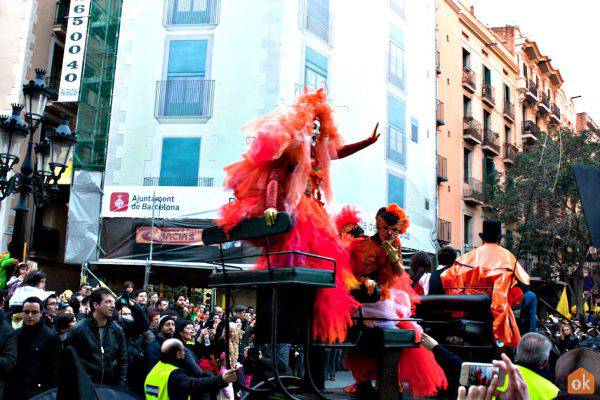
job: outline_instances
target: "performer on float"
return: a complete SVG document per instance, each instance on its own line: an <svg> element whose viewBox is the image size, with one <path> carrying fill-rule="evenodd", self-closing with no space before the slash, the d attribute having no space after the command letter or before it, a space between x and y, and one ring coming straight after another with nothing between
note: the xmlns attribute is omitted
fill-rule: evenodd
<svg viewBox="0 0 600 400"><path fill-rule="evenodd" d="M479 234L483 241L483 245L465 254L457 259L454 266L443 272L441 278L446 294L489 294L492 299L491 311L493 315L493 334L499 345L505 344L510 347L516 347L521 337L513 311L511 307L518 305L523 299L523 292L519 286L527 287L530 283L530 277L512 253L499 244L502 237L502 229L501 222L497 220L486 220L483 224L483 232ZM527 304L536 303L534 292L527 291ZM524 305L525 309L521 311L524 317L535 318Z"/></svg>
<svg viewBox="0 0 600 400"><path fill-rule="evenodd" d="M376 234L372 236L361 236L355 240L344 232L353 232L356 228L359 219L351 215L356 212L346 207L336 219L338 226L349 250L355 275L361 286L355 293L363 305L358 314L366 319L363 323L367 326L388 329L406 329L415 331L417 343L420 339L422 328L413 321L396 321L411 318L420 299L413 289L408 273L402 267L400 234L405 233L409 225L405 212L396 203L380 209L376 215ZM422 346L414 348L408 348L402 351L398 366L399 384L406 383L414 396L422 397L435 396L439 390L447 388L447 381L444 372L436 362L433 354ZM349 353L346 359L346 363L357 382L357 386L347 388L347 392L357 390L363 394L372 389L370 381L377 377L377 359L364 351L356 350ZM369 322L368 318L383 319Z"/></svg>
<svg viewBox="0 0 600 400"><path fill-rule="evenodd" d="M316 254L335 259L337 263L336 287L318 290L313 325L313 337L326 342L344 341L353 310L360 305L349 295L348 290L357 286L350 264L348 255L339 237L333 221L324 208L324 201L331 199L330 161L346 157L376 142L379 137L376 125L370 137L357 143L344 146L332 119L332 111L327 102L326 93L321 88L315 92L304 92L290 108L279 108L245 127L256 134L247 152L242 156L243 160L226 167L225 186L234 192L235 200L222 207L220 225L229 230L244 219L265 215L268 224L274 223L278 211L285 211L291 215L294 225L289 232L272 238L269 247L273 252L294 250ZM332 269L331 263L302 256L291 258L286 255L270 257L272 267L298 266ZM266 261L262 259L257 262L257 269L266 268Z"/></svg>

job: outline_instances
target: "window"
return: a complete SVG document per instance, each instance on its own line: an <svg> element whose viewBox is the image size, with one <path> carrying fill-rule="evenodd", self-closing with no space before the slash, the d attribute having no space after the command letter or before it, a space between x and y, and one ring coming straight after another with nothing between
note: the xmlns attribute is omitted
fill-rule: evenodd
<svg viewBox="0 0 600 400"><path fill-rule="evenodd" d="M388 173L388 204L396 203L399 207L404 208L405 181L405 179L394 174Z"/></svg>
<svg viewBox="0 0 600 400"><path fill-rule="evenodd" d="M430 200L427 198L425 198L425 210L430 210Z"/></svg>
<svg viewBox="0 0 600 400"><path fill-rule="evenodd" d="M388 123L387 158L400 164L405 166L406 154L405 118L406 108L404 101L388 94Z"/></svg>
<svg viewBox="0 0 600 400"><path fill-rule="evenodd" d="M405 85L405 77L404 54L404 36L402 31L392 25L390 28L389 55L388 65L389 71L388 81L404 91Z"/></svg>
<svg viewBox="0 0 600 400"><path fill-rule="evenodd" d="M419 137L419 124L417 119L411 118L411 140L414 142L418 143Z"/></svg>
<svg viewBox="0 0 600 400"><path fill-rule="evenodd" d="M207 40L174 40L170 42L168 66L167 79L173 79L190 77L201 78L205 78L206 72Z"/></svg>
<svg viewBox="0 0 600 400"><path fill-rule="evenodd" d="M463 68L467 68L470 69L470 64L471 66L470 59L470 54L467 50L463 48Z"/></svg>
<svg viewBox="0 0 600 400"><path fill-rule="evenodd" d="M463 109L464 115L465 117L469 117L472 116L471 107L471 100L469 97L465 96L463 98Z"/></svg>
<svg viewBox="0 0 600 400"><path fill-rule="evenodd" d="M467 215L464 215L464 236L463 238L465 246L471 246L472 244L472 233L471 235L472 229L472 217Z"/></svg>
<svg viewBox="0 0 600 400"><path fill-rule="evenodd" d="M464 150L463 157L463 172L464 182L468 184L471 177L471 152L470 150L465 148Z"/></svg>
<svg viewBox="0 0 600 400"><path fill-rule="evenodd" d="M327 58L310 48L306 47L305 76L305 84L310 89L317 89L325 86L328 78L328 62Z"/></svg>
<svg viewBox="0 0 600 400"><path fill-rule="evenodd" d="M330 36L329 27L330 23L329 6L329 0L307 0L306 7L307 14L306 25L306 29L308 30L327 43L330 41L329 34Z"/></svg>
<svg viewBox="0 0 600 400"><path fill-rule="evenodd" d="M390 9L403 18L405 18L405 0L390 0Z"/></svg>
<svg viewBox="0 0 600 400"><path fill-rule="evenodd" d="M524 62L523 65L523 73L525 78L528 78L528 68L526 64Z"/></svg>
<svg viewBox="0 0 600 400"><path fill-rule="evenodd" d="M486 110L484 110L483 113L483 123L484 129L490 129L491 127L491 114Z"/></svg>
<svg viewBox="0 0 600 400"><path fill-rule="evenodd" d="M165 17L165 26L178 25L216 25L218 22L219 0L169 0Z"/></svg>
<svg viewBox="0 0 600 400"><path fill-rule="evenodd" d="M505 133L504 135L505 143L510 143L513 141L511 140L512 134L511 129L510 127L505 125Z"/></svg>
<svg viewBox="0 0 600 400"><path fill-rule="evenodd" d="M161 162L160 181L160 186L196 186L198 178L200 153L201 138L163 138Z"/></svg>
<svg viewBox="0 0 600 400"><path fill-rule="evenodd" d="M508 85L504 84L504 96L505 102L506 104L510 103L511 98L510 95L510 89Z"/></svg>
<svg viewBox="0 0 600 400"><path fill-rule="evenodd" d="M485 66L483 66L483 70L484 84L489 85L491 85L491 70Z"/></svg>

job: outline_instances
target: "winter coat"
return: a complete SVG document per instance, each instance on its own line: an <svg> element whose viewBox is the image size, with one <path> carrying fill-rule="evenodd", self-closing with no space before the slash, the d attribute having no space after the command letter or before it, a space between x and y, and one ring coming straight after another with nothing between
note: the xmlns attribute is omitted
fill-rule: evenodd
<svg viewBox="0 0 600 400"><path fill-rule="evenodd" d="M10 323L7 321L3 311L0 311L0 388L0 399L4 399L5 389L8 375L13 371L16 366L17 360L17 337Z"/></svg>

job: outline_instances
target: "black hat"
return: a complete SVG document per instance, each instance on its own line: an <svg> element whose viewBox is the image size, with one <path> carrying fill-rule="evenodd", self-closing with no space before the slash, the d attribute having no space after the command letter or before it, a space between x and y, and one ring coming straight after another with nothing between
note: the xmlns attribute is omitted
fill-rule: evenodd
<svg viewBox="0 0 600 400"><path fill-rule="evenodd" d="M244 306L240 305L233 307L233 312L239 313L242 312L246 312L247 310L248 309Z"/></svg>
<svg viewBox="0 0 600 400"><path fill-rule="evenodd" d="M499 241L502 237L502 226L501 221L494 219L490 220L484 220L483 225L483 232L479 234L479 235L484 242L492 242L494 243Z"/></svg>
<svg viewBox="0 0 600 400"><path fill-rule="evenodd" d="M175 317L174 319L173 316L169 315L164 315L160 317L157 329L158 332L162 332L161 331L166 322L171 321L175 321Z"/></svg>

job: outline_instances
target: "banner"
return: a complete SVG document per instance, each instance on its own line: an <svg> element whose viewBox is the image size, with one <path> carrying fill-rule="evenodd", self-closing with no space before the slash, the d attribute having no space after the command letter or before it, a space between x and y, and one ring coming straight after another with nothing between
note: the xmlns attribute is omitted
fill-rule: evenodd
<svg viewBox="0 0 600 400"><path fill-rule="evenodd" d="M203 246L202 233L203 229L187 228L157 227L152 228L151 226L138 226L136 229L135 242L141 244L171 245L188 246Z"/></svg>
<svg viewBox="0 0 600 400"><path fill-rule="evenodd" d="M67 20L67 28L59 91L58 98L58 102L78 102L83 69L83 61L87 43L87 31L90 12L90 0L71 0L70 5L69 14Z"/></svg>
<svg viewBox="0 0 600 400"><path fill-rule="evenodd" d="M217 219L220 207L232 199L232 194L221 187L185 187L163 186L105 186L104 191L101 216L107 218L140 218L175 219Z"/></svg>

